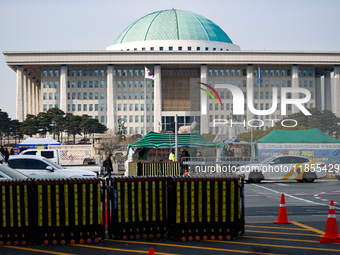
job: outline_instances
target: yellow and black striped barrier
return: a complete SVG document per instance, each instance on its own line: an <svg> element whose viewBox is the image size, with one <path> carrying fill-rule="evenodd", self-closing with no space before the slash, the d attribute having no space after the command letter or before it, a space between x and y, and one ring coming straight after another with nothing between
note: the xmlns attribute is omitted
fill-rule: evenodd
<svg viewBox="0 0 340 255"><path fill-rule="evenodd" d="M134 162L130 162L129 165L129 176L176 176L180 175L180 170L181 162L140 162L138 163Z"/></svg>
<svg viewBox="0 0 340 255"><path fill-rule="evenodd" d="M0 182L1 191L0 202L1 206L0 225L0 245L24 245L27 243L37 243L50 244L85 243L98 242L105 237L105 230L102 225L102 192L101 181L97 179L69 179L67 180L36 180L21 182Z"/></svg>
<svg viewBox="0 0 340 255"><path fill-rule="evenodd" d="M112 238L128 240L167 237L176 240L222 240L229 240L244 233L244 212L243 179L233 176L196 178L180 176L176 177L123 177L110 179L105 183L108 196L108 208L110 217L108 226L109 234Z"/></svg>
<svg viewBox="0 0 340 255"><path fill-rule="evenodd" d="M106 181L106 189L110 190L108 198L109 203L108 208L110 208L112 217L109 221L109 234L113 238L128 240L145 238L156 238L167 237L168 206L168 202L167 198L168 194L167 179L166 177L147 177L127 178L116 178Z"/></svg>
<svg viewBox="0 0 340 255"><path fill-rule="evenodd" d="M31 202L31 181L4 181L0 183L0 226L0 245L20 245L18 244L25 245L29 241L32 235L32 229L33 225L30 220L32 215L30 210Z"/></svg>
<svg viewBox="0 0 340 255"><path fill-rule="evenodd" d="M188 241L197 240L229 240L238 236L244 233L244 216L243 179L236 177L230 177L223 176L217 177L195 178L191 177L169 178L169 202L172 206L169 206L169 226L168 228L169 238L176 240Z"/></svg>

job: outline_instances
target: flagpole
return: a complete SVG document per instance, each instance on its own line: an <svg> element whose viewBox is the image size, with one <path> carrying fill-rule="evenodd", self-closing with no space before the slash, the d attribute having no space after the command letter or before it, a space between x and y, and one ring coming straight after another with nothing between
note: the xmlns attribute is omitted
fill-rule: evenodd
<svg viewBox="0 0 340 255"><path fill-rule="evenodd" d="M146 66L144 66L144 135L148 134L147 133L146 128Z"/></svg>

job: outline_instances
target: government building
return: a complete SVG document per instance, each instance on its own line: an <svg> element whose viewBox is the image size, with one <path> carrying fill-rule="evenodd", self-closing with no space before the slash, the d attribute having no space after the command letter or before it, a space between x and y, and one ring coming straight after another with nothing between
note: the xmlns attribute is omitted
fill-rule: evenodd
<svg viewBox="0 0 340 255"><path fill-rule="evenodd" d="M151 13L135 21L122 32L113 44L101 51L48 51L26 52L3 52L7 64L16 74L16 118L23 122L27 114L35 114L56 107L67 113L78 115L88 114L114 131L118 128L118 122L124 123L128 134L143 134L150 131L172 130L176 113L180 127L197 122L197 131L201 133L217 133L219 127L213 124L217 120L227 120L247 124L250 119L259 119L263 121L262 130L272 126L272 120L280 120L301 109L292 104L282 104L282 97L289 99L304 99L306 94L298 92L285 93L290 89L304 88L310 92L310 99L302 104L307 109L316 107L320 110L327 109L340 116L340 104L337 100L340 96L340 52L274 51L242 51L217 24L201 15L186 11L171 9ZM233 96L245 106L242 113L235 114ZM256 115L250 110L249 101L256 110L268 111L265 115ZM244 96L238 97L225 85L232 85ZM150 70L150 76L146 78L145 70ZM278 103L273 104L275 97Z"/></svg>

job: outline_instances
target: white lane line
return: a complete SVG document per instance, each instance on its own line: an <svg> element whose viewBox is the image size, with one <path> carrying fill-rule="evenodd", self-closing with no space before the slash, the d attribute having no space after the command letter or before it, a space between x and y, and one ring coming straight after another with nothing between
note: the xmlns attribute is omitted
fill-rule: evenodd
<svg viewBox="0 0 340 255"><path fill-rule="evenodd" d="M324 204L316 202L315 202L308 200L297 197L284 193L285 195L286 196L299 200L309 203L325 206L329 206L328 204ZM266 187L261 186L257 184L251 184L251 185L265 189L275 193L280 193L280 194L284 192L280 192L275 190L270 189ZM335 207L335 209L340 209L340 207Z"/></svg>

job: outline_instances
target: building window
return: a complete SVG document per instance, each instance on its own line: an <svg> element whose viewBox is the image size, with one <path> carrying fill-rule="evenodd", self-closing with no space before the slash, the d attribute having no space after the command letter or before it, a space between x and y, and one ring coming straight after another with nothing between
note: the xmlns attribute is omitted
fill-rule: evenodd
<svg viewBox="0 0 340 255"><path fill-rule="evenodd" d="M93 88L93 81L89 81L89 88Z"/></svg>
<svg viewBox="0 0 340 255"><path fill-rule="evenodd" d="M83 93L79 92L78 93L77 99L80 100L81 100L81 94Z"/></svg>
<svg viewBox="0 0 340 255"><path fill-rule="evenodd" d="M181 51L182 50L182 46L179 46L178 49L179 50Z"/></svg>
<svg viewBox="0 0 340 255"><path fill-rule="evenodd" d="M188 46L188 51L191 51L191 46Z"/></svg>
<svg viewBox="0 0 340 255"><path fill-rule="evenodd" d="M100 81L100 87L103 88L105 87L105 85L104 81Z"/></svg>
<svg viewBox="0 0 340 255"><path fill-rule="evenodd" d="M139 104L135 104L135 111L139 111Z"/></svg>
<svg viewBox="0 0 340 255"><path fill-rule="evenodd" d="M99 88L99 81L95 81L95 88Z"/></svg>
<svg viewBox="0 0 340 255"><path fill-rule="evenodd" d="M313 81L309 81L309 87L313 87Z"/></svg>
<svg viewBox="0 0 340 255"><path fill-rule="evenodd" d="M72 100L75 100L76 98L76 93L74 92L72 92Z"/></svg>
<svg viewBox="0 0 340 255"><path fill-rule="evenodd" d="M241 76L241 69L237 69L237 76Z"/></svg>
<svg viewBox="0 0 340 255"><path fill-rule="evenodd" d="M81 111L81 104L76 105L78 106L78 111Z"/></svg>
<svg viewBox="0 0 340 255"><path fill-rule="evenodd" d="M43 82L43 88L47 88L47 82L45 82L47 81Z"/></svg>
<svg viewBox="0 0 340 255"><path fill-rule="evenodd" d="M309 69L309 76L313 76L313 69Z"/></svg>
<svg viewBox="0 0 340 255"><path fill-rule="evenodd" d="M135 92L135 99L139 99L139 93L137 92Z"/></svg>
<svg viewBox="0 0 340 255"><path fill-rule="evenodd" d="M281 70L281 75L284 76L286 76L286 70L284 69Z"/></svg>
<svg viewBox="0 0 340 255"><path fill-rule="evenodd" d="M49 77L53 77L53 70L49 70Z"/></svg>
<svg viewBox="0 0 340 255"><path fill-rule="evenodd" d="M93 111L93 104L89 104L89 111Z"/></svg>
<svg viewBox="0 0 340 255"><path fill-rule="evenodd" d="M55 100L59 100L59 93L55 93Z"/></svg>
<svg viewBox="0 0 340 255"><path fill-rule="evenodd" d="M264 75L267 76L269 76L269 70L267 69L264 70Z"/></svg>
<svg viewBox="0 0 340 255"><path fill-rule="evenodd" d="M308 69L304 69L303 72L303 76L307 76L308 75L307 70Z"/></svg>
<svg viewBox="0 0 340 255"><path fill-rule="evenodd" d="M93 98L93 92L89 92L89 99L92 100Z"/></svg>
<svg viewBox="0 0 340 255"><path fill-rule="evenodd" d="M127 92L124 92L123 95L123 99L128 99L127 94Z"/></svg>
<svg viewBox="0 0 340 255"><path fill-rule="evenodd" d="M98 111L99 109L99 105L97 104L95 104L95 111Z"/></svg>
<svg viewBox="0 0 340 255"><path fill-rule="evenodd" d="M169 51L172 51L173 50L173 46L169 46Z"/></svg>
<svg viewBox="0 0 340 255"><path fill-rule="evenodd" d="M118 108L117 111L121 111L122 109L121 104L118 104L117 107Z"/></svg>
<svg viewBox="0 0 340 255"><path fill-rule="evenodd" d="M101 100L105 99L105 97L104 92L101 92L101 96L100 99L103 99Z"/></svg>
<svg viewBox="0 0 340 255"><path fill-rule="evenodd" d="M87 111L87 104L84 104L83 107L83 111Z"/></svg>
<svg viewBox="0 0 340 255"><path fill-rule="evenodd" d="M274 76L274 69L271 69L270 72L270 76Z"/></svg>
<svg viewBox="0 0 340 255"><path fill-rule="evenodd" d="M133 115L129 115L129 122L132 123L133 123Z"/></svg>
<svg viewBox="0 0 340 255"><path fill-rule="evenodd" d="M86 100L87 100L87 92L84 92L83 95L83 99Z"/></svg>
<svg viewBox="0 0 340 255"><path fill-rule="evenodd" d="M163 47L162 46L158 48L160 49L158 50L163 51Z"/></svg>
<svg viewBox="0 0 340 255"><path fill-rule="evenodd" d="M101 104L101 109L100 107L101 111L105 111L105 105L103 104Z"/></svg>
<svg viewBox="0 0 340 255"><path fill-rule="evenodd" d="M235 76L235 69L231 69L231 76Z"/></svg>
<svg viewBox="0 0 340 255"><path fill-rule="evenodd" d="M49 88L53 88L53 81L50 81L49 84Z"/></svg>
<svg viewBox="0 0 340 255"><path fill-rule="evenodd" d="M47 70L43 70L43 77L47 77Z"/></svg>

